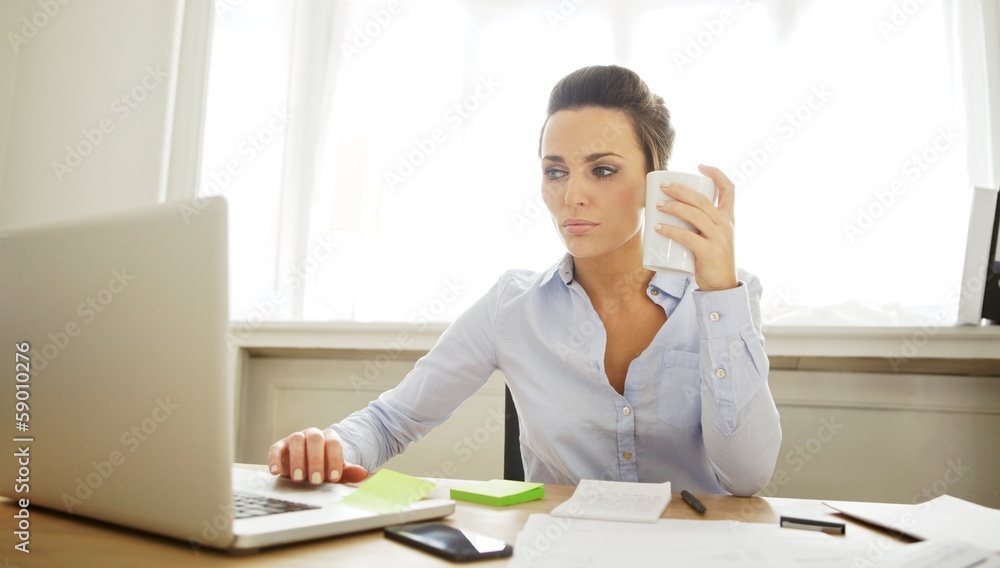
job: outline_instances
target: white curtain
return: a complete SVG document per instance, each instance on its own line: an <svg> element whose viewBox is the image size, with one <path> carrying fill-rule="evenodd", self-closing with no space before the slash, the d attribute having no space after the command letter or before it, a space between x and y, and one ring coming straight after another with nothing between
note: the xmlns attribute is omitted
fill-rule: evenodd
<svg viewBox="0 0 1000 568"><path fill-rule="evenodd" d="M765 284L765 320L771 324L893 324L946 325L953 321L969 207L970 177L995 185L996 124L995 97L976 90L983 81L996 80L997 57L983 55L996 40L996 0L879 1L856 0L584 3L299 1L295 5L284 78L290 118L282 151L280 185L254 214L268 219L256 224L281 246L268 249L247 223L244 234L251 252L235 254L234 272L253 275L234 284L233 317L252 320L448 321L456 316L509 268L544 269L563 253L540 200L537 140L549 89L560 76L585 65L615 63L633 68L668 102L678 134L671 169L693 170L698 162L720 165L737 183L737 255L739 264L758 275ZM228 192L235 202L261 192L241 187L265 182L245 175ZM981 45L968 38L978 21ZM974 67L994 69L975 80Z"/></svg>
<svg viewBox="0 0 1000 568"><path fill-rule="evenodd" d="M972 1L952 0L951 5L954 16L954 37L959 47L961 71L965 96L970 145L968 151L969 171L972 185L982 187L997 187L1000 183L1000 0L978 0Z"/></svg>

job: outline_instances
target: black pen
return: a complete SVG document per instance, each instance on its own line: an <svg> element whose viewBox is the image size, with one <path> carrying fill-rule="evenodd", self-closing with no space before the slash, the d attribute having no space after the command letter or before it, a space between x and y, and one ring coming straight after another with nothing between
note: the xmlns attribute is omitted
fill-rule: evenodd
<svg viewBox="0 0 1000 568"><path fill-rule="evenodd" d="M704 504L692 494L686 490L681 490L681 496L684 501L696 511L702 514L706 513L707 510Z"/></svg>
<svg viewBox="0 0 1000 568"><path fill-rule="evenodd" d="M845 534L846 528L845 524L827 521L781 516L779 522L781 528L791 528L820 531L828 534L839 535Z"/></svg>

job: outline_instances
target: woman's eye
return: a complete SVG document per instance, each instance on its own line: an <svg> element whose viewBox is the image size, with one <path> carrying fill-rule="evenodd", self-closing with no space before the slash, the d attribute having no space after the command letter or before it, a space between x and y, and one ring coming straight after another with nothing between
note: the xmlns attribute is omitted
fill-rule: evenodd
<svg viewBox="0 0 1000 568"><path fill-rule="evenodd" d="M609 177L615 173L617 173L617 169L609 166L598 166L592 171L596 176L600 178Z"/></svg>
<svg viewBox="0 0 1000 568"><path fill-rule="evenodd" d="M543 174L547 179L552 180L558 179L564 176L567 172L553 168L548 169L544 170Z"/></svg>

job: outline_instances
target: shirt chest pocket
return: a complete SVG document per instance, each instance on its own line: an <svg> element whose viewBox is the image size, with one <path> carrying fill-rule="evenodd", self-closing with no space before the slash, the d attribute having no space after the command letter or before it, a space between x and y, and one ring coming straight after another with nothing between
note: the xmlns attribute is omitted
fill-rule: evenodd
<svg viewBox="0 0 1000 568"><path fill-rule="evenodd" d="M671 350L665 354L658 386L659 391L658 416L661 421L678 430L685 432L695 432L701 428L701 385L699 361L699 355L695 353Z"/></svg>

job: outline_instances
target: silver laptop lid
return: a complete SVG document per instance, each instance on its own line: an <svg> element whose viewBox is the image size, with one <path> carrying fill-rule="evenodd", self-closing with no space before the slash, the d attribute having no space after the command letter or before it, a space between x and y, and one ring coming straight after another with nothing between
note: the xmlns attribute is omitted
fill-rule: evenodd
<svg viewBox="0 0 1000 568"><path fill-rule="evenodd" d="M233 459L232 384L224 335L228 321L226 204L221 197L193 202L166 204L124 214L43 226L0 230L0 347L10 380L2 380L2 404L14 433L3 440L2 475L1 494L29 503L198 542L226 548L233 536L226 515L231 504L230 470Z"/></svg>

